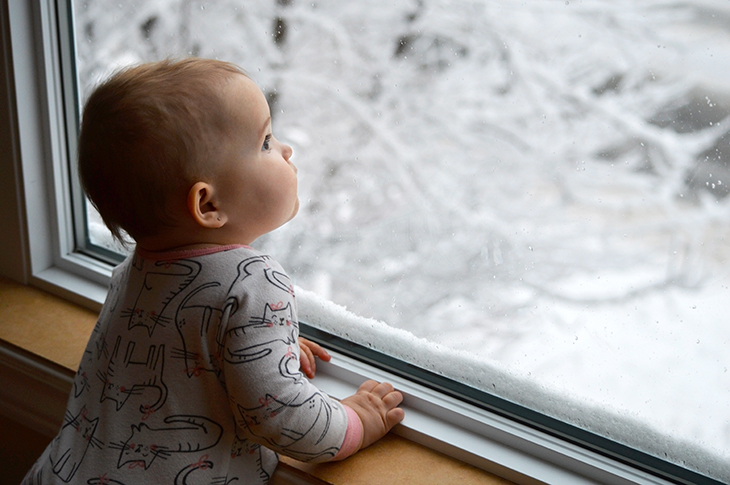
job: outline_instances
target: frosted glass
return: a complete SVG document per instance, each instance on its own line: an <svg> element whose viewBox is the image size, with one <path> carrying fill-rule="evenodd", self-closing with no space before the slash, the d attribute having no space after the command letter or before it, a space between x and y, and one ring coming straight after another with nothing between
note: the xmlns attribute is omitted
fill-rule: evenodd
<svg viewBox="0 0 730 485"><path fill-rule="evenodd" d="M191 54L228 60L243 66L270 97L276 136L292 145L300 181L301 213L285 227L259 240L258 246L280 260L298 284L357 313L503 367L555 392L630 417L730 460L729 294L730 148L730 4L726 0L684 1L669 0L633 1L395 0L258 2L124 1L75 1L79 77L83 91L117 67L131 63ZM378 346L378 334L364 343ZM459 375L445 364L443 374Z"/></svg>

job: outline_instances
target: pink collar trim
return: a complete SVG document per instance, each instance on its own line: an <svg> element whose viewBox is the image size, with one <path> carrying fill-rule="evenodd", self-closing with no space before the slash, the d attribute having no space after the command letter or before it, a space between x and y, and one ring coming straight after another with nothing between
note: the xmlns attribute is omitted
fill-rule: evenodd
<svg viewBox="0 0 730 485"><path fill-rule="evenodd" d="M197 257L240 248L252 249L251 246L234 244L235 245L216 246L207 248L183 250L161 251L148 251L138 247L135 251L139 255L145 259L158 261L183 259Z"/></svg>

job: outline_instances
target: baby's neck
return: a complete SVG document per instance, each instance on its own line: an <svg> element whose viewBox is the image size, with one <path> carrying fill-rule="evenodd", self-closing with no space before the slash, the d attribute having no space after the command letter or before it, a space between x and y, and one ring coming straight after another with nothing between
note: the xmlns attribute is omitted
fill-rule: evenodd
<svg viewBox="0 0 730 485"><path fill-rule="evenodd" d="M191 244L187 244L175 246L153 246L138 244L137 246L144 250L148 252L173 252L193 250L205 249L224 246L223 244L213 243L195 243Z"/></svg>
<svg viewBox="0 0 730 485"><path fill-rule="evenodd" d="M148 252L162 252L205 249L233 245L249 245L257 238L249 234L241 234L235 231L229 231L226 225L212 229L186 221L181 224L166 226L157 234L151 236L136 238L137 246Z"/></svg>
<svg viewBox="0 0 730 485"><path fill-rule="evenodd" d="M137 247L149 252L166 252L204 249L228 245L225 241L220 241L212 234L207 234L195 228L187 228L185 229L173 227L174 228L166 228L162 233L142 238L136 239Z"/></svg>

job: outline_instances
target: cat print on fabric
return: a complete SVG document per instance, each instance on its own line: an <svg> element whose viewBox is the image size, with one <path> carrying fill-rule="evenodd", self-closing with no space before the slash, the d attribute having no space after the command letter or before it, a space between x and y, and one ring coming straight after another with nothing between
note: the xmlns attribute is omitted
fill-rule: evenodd
<svg viewBox="0 0 730 485"><path fill-rule="evenodd" d="M280 355L288 355L291 347L298 344L296 336L298 332L298 324L293 321L293 316L290 304L284 306L280 303L272 305L267 303L264 307L261 317L252 317L249 324L233 328L227 332L224 343L225 347L223 358L230 364L243 364L264 358L274 354L275 358ZM272 338L269 334L268 330L274 327L287 327L286 339ZM277 331L273 336L281 334Z"/></svg>
<svg viewBox="0 0 730 485"><path fill-rule="evenodd" d="M202 455L200 459L184 468L177 474L174 481L174 485L196 485L200 484L213 485L227 485L233 482L238 482L238 478L234 478L230 479L226 476L216 476L213 462L207 459L208 455Z"/></svg>
<svg viewBox="0 0 730 485"><path fill-rule="evenodd" d="M127 485L120 481L105 476L91 478L86 481L87 485Z"/></svg>
<svg viewBox="0 0 730 485"><path fill-rule="evenodd" d="M199 262L187 260L178 260L176 261L158 261L154 263L156 270L147 272L137 297L133 308L129 308L121 312L121 316L129 319L128 330L138 327L144 327L151 337L158 325L168 325L170 317L165 315L165 311L172 300L184 290L199 274L201 267ZM161 288L170 289L161 299L159 292ZM152 264L144 260L142 264Z"/></svg>
<svg viewBox="0 0 730 485"><path fill-rule="evenodd" d="M83 407L77 415L72 415L67 411L63 428L56 439L54 452L51 457L52 470L63 482L68 482L73 478L86 455L89 448L101 448L104 444L94 436L99 422L98 418L89 419L87 407Z"/></svg>
<svg viewBox="0 0 730 485"><path fill-rule="evenodd" d="M161 407L167 398L168 390L163 380L163 376L165 349L165 345L152 345L148 348L146 359L140 361L134 360L136 343L128 341L123 359L119 362L119 355L122 345L122 337L118 335L106 372L99 372L98 377L103 382L103 386L100 403L108 399L115 401L118 412L132 395L148 395L147 389L151 389L157 392L157 400L149 404L140 404L140 411L147 416ZM133 366L136 368L135 372L121 372L122 368L127 369ZM133 377L134 381L127 381Z"/></svg>
<svg viewBox="0 0 730 485"><path fill-rule="evenodd" d="M282 402L275 396L267 395L259 399L259 406L247 409L237 405L240 416L238 424L252 435L263 440L274 448L287 448L287 455L302 461L307 461L324 456L334 457L340 448L331 447L313 454L309 449L297 446L297 442L306 436L312 434L315 438L315 443L319 443L329 431L332 411L328 400L318 392L306 398L299 396L288 402ZM263 431L264 426L268 428L274 427L282 431L278 437L267 437ZM288 408L306 408L307 413L294 413ZM292 413L300 416L305 416L309 419L291 420Z"/></svg>
<svg viewBox="0 0 730 485"><path fill-rule="evenodd" d="M253 276L258 279L262 273L266 274L267 271L274 271L269 264L269 261L273 261L271 257L263 255L259 255L244 260L240 262L237 269L238 273L229 290L228 294L245 294L234 289L235 287L239 287ZM271 282L276 286L286 291L289 289L282 288L286 285Z"/></svg>
<svg viewBox="0 0 730 485"><path fill-rule="evenodd" d="M294 317L294 312L290 302L276 301L268 303L251 317L247 324L231 328L222 336L217 337L223 359L232 364L243 364L265 358L272 354L283 355L287 353L290 346L297 345L298 324ZM291 283L284 273L274 273L268 262L271 258L257 257L245 260L238 265L238 276L229 290L229 295L239 295L246 294L248 285L272 287L286 293L287 300L290 293ZM230 296L222 316L223 322L233 317L239 310L237 298ZM286 339L276 338L282 334L278 331L272 334L266 330L283 327L287 328ZM278 360L270 364L273 366L279 366Z"/></svg>
<svg viewBox="0 0 730 485"><path fill-rule="evenodd" d="M187 377L200 377L202 372L218 372L219 365L217 353L211 356L207 345L209 332L213 331L217 332L221 322L222 311L202 302L210 301L208 293L216 291L221 285L215 281L201 286L189 292L182 301L175 315L175 324L181 339L182 348L173 348L172 357L184 360ZM210 349L215 352L216 348Z"/></svg>
<svg viewBox="0 0 730 485"><path fill-rule="evenodd" d="M244 455L254 455L260 451L260 445L259 444L240 437L236 435L231 451L231 457L233 458Z"/></svg>
<svg viewBox="0 0 730 485"><path fill-rule="evenodd" d="M289 277L284 273L275 270L268 267L265 271L265 275L268 281L275 286L283 291L287 292L293 297L295 296L292 283Z"/></svg>
<svg viewBox="0 0 730 485"><path fill-rule="evenodd" d="M76 373L73 384L73 394L76 399L84 392L90 390L91 386L89 378L85 370L84 369L90 367L93 363L92 351L86 350L82 357L81 363Z"/></svg>
<svg viewBox="0 0 730 485"><path fill-rule="evenodd" d="M290 303L284 304L278 299L273 303L267 303L265 307L255 314L261 317L250 317L248 324L226 329L224 325L220 325L216 340L222 358L232 364L238 364L258 360L278 350L267 346L271 342L271 336L250 331L258 329L272 328L277 325L291 327L288 338L284 341L278 339L285 347L296 343L296 336L298 332L298 323L295 321ZM288 277L282 273L275 274L269 263L273 259L262 255L243 260L237 267L238 275L229 288L225 306L222 310L221 322L227 322L240 311L239 295L246 295L251 288L263 287L274 288L286 293L286 299L290 298L292 285Z"/></svg>
<svg viewBox="0 0 730 485"><path fill-rule="evenodd" d="M290 303L279 302L275 304L265 304L261 317L252 317L249 324L231 329L226 336L225 341L224 360L229 363L238 365L269 358L270 362L265 361L260 364L272 368L278 368L281 376L296 381L302 378L299 362L299 353L297 336L298 332L298 324L294 319L293 311ZM280 331L270 332L277 327L286 329L285 338L271 338L282 335Z"/></svg>
<svg viewBox="0 0 730 485"><path fill-rule="evenodd" d="M143 423L131 426L131 434L125 442L109 444L111 448L121 450L117 467L143 467L147 470L158 457L164 460L172 453L196 453L214 447L220 441L223 428L217 423L207 418L200 416L175 415L164 418L164 422L170 426L158 428L153 428Z"/></svg>
<svg viewBox="0 0 730 485"><path fill-rule="evenodd" d="M254 442L238 436L238 429L231 451L231 458L235 459L239 457L255 457L254 467L248 471L247 476L257 476L265 482L268 482L270 478L270 474L263 468L262 457L262 446ZM250 459L246 461L250 463Z"/></svg>
<svg viewBox="0 0 730 485"><path fill-rule="evenodd" d="M74 397L79 398L81 394L91 389L91 382L88 374L87 369L92 369L95 362L103 357L108 357L108 350L106 342L106 332L101 330L101 318L96 323L92 333L92 337L97 337L95 340L95 349L91 349L87 348L83 354L81 362L74 378L73 391Z"/></svg>
<svg viewBox="0 0 730 485"><path fill-rule="evenodd" d="M267 303L264 309L264 315L260 320L256 318L252 318L251 321L254 325L260 326L262 325L270 328L276 325L281 326L289 326L293 325L293 314L290 302L284 305L282 301L272 305Z"/></svg>
<svg viewBox="0 0 730 485"><path fill-rule="evenodd" d="M281 358L278 364L279 372L282 377L292 380L296 382L303 378L303 374L301 371L298 351L298 347L294 346L289 346L286 353Z"/></svg>

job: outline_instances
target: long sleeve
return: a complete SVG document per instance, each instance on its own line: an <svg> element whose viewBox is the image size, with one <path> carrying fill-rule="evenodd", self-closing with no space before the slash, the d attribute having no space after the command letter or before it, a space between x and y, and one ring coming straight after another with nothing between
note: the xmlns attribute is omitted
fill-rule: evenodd
<svg viewBox="0 0 730 485"><path fill-rule="evenodd" d="M328 397L309 382L299 369L298 325L294 293L289 279L273 260L261 256L243 260L238 267L238 276L230 289L222 321L225 332L220 341L223 379L229 395L231 408L239 428L247 439L260 443L270 449L302 461L327 461L336 456L343 443L348 425L348 413L342 405Z"/></svg>

